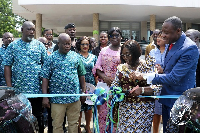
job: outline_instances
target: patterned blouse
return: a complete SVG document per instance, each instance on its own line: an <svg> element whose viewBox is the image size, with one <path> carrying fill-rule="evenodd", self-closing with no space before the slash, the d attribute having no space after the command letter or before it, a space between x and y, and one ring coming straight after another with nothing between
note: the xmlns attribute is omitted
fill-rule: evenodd
<svg viewBox="0 0 200 133"><path fill-rule="evenodd" d="M109 48L109 46L105 47L104 47L99 54L96 65L95 66L92 70L93 73L96 77L96 70L99 69L99 70L104 72L106 76L108 76L114 79L115 78L116 70L117 72L117 67L120 63L120 51L121 49L117 50L119 51L114 51ZM99 81L103 82L103 80L99 78Z"/></svg>
<svg viewBox="0 0 200 133"><path fill-rule="evenodd" d="M70 51L66 54L60 54L58 50L54 52L48 57L48 59L44 64L42 68L42 77L48 79L49 79L49 90L50 94L79 94L80 87L79 86L79 76L84 76L86 73L84 66L81 60L80 59L78 54L72 51ZM56 103L61 104L72 103L78 101L80 97L78 96L74 96L70 97L54 97L50 98L51 103Z"/></svg>
<svg viewBox="0 0 200 133"><path fill-rule="evenodd" d="M155 103L154 99L150 98L143 98L135 97L130 95L126 95L123 101L119 103L119 116L118 127L117 132L124 133L141 133L146 132L144 133L149 133L151 132L151 128L154 112L153 114L154 107L154 103ZM112 86L115 86L122 87L123 91L126 91L131 89L137 85L141 87L148 86L145 80L139 81L131 81L127 72L123 70L123 66L127 66L124 64L120 64L118 67L116 74L115 80L113 82ZM145 70L145 68L150 68L143 62L145 61L140 61L140 65L137 67L136 71L131 69L128 70L131 72L140 72L145 73L150 70ZM153 89L154 95L155 95L159 92L157 89ZM115 118L115 113L114 116Z"/></svg>
<svg viewBox="0 0 200 133"><path fill-rule="evenodd" d="M47 54L45 46L40 42L36 40L35 39L30 42L25 42L21 39L19 39L9 44L6 51L5 57L3 63L3 65L12 66L12 81L14 85L12 86L17 89L15 90L19 93L38 94L42 93L41 88L41 76L40 78L41 67L47 57Z"/></svg>
<svg viewBox="0 0 200 133"><path fill-rule="evenodd" d="M89 53L88 57L86 58L80 54L80 58L82 61L86 71L85 80L85 82L90 83L94 85L96 85L94 76L92 72L92 70L96 63L97 59L98 58L94 55Z"/></svg>
<svg viewBox="0 0 200 133"><path fill-rule="evenodd" d="M125 85L129 83L130 81L130 83L133 82L129 79L129 74L125 71L123 70L123 66L128 66L125 64L120 64L118 67L116 74L115 79L112 84L112 86L117 86L122 87L123 91L126 91L133 88L134 87L138 85L142 87L146 86L150 86L148 85L147 84L145 80L144 80L136 82L134 82L130 85L132 86L129 86ZM143 73L152 72L152 70L148 69L149 70L145 70L145 68L149 68L146 64L144 60L140 60L140 63L136 70L137 71L135 71L131 69L129 69L130 72L134 72L138 73L136 72ZM158 95L159 91L159 89L153 89L153 95ZM127 77L129 80L126 81ZM123 87L124 86L126 87Z"/></svg>

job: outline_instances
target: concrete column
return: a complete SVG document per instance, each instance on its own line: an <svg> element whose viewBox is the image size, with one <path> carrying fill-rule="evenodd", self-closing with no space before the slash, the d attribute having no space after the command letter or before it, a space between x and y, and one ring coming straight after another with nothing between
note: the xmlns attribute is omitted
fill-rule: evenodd
<svg viewBox="0 0 200 133"><path fill-rule="evenodd" d="M36 24L36 20L32 20L32 22L35 26ZM34 34L34 38L36 39L36 34Z"/></svg>
<svg viewBox="0 0 200 133"><path fill-rule="evenodd" d="M155 30L156 26L156 16L154 15L150 15L150 31L154 32L153 31ZM150 39L150 42L154 41L153 40L152 36Z"/></svg>
<svg viewBox="0 0 200 133"><path fill-rule="evenodd" d="M190 30L192 26L191 27L191 23L186 23L186 32L189 28Z"/></svg>
<svg viewBox="0 0 200 133"><path fill-rule="evenodd" d="M144 36L146 41L148 40L147 37L147 21L141 21L141 40L142 40Z"/></svg>
<svg viewBox="0 0 200 133"><path fill-rule="evenodd" d="M99 13L93 13L93 36L98 42L99 38Z"/></svg>
<svg viewBox="0 0 200 133"><path fill-rule="evenodd" d="M36 40L37 38L42 36L42 14L37 13L36 16L36 23L35 27L36 25L36 30L35 35L36 33Z"/></svg>

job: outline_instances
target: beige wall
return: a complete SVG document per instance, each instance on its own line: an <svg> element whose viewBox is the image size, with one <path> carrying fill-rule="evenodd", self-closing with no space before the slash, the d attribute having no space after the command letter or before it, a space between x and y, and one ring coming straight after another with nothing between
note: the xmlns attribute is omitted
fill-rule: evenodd
<svg viewBox="0 0 200 133"><path fill-rule="evenodd" d="M76 37L85 36L87 36L92 37L93 35L93 33L91 32L77 32L76 35Z"/></svg>

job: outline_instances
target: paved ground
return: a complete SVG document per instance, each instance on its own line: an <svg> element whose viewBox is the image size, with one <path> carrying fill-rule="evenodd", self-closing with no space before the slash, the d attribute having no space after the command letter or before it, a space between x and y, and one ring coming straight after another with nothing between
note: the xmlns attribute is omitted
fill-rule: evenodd
<svg viewBox="0 0 200 133"><path fill-rule="evenodd" d="M163 126L164 125L160 124L159 129L160 132L158 133L163 133ZM83 113L82 122L82 123L86 124L84 116L84 115ZM93 123L91 119L91 123L90 126L92 132L93 130ZM83 127L82 129L82 133L86 133ZM44 133L47 133L47 128L46 128ZM151 130L151 133L153 133L153 130Z"/></svg>

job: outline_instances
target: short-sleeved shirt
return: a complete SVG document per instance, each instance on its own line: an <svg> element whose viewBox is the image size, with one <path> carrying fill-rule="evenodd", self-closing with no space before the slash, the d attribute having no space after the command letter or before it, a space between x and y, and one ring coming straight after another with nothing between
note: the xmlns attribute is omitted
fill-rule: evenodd
<svg viewBox="0 0 200 133"><path fill-rule="evenodd" d="M80 59L78 54L72 51L70 51L66 54L60 54L58 50L54 52L48 57L48 60L44 63L42 71L42 77L48 79L49 79L49 93L52 94L79 94L80 87L79 86L79 76L84 76L86 73L84 66L81 60ZM74 96L70 97L54 97L50 98L50 102L53 103L61 104L72 103L78 101L80 97L78 96Z"/></svg>
<svg viewBox="0 0 200 133"><path fill-rule="evenodd" d="M3 63L3 65L10 66L12 66L12 79L13 87L16 89L17 93L39 94L42 93L41 86L41 79L40 75L41 71L41 67L45 60L47 56L47 54L45 46L40 42L36 40L35 39L30 42L25 42L21 39L19 39L9 44L7 48Z"/></svg>
<svg viewBox="0 0 200 133"><path fill-rule="evenodd" d="M2 64L5 53L6 49L5 46L2 46L0 49L0 86L6 86L6 83L4 75L4 65Z"/></svg>
<svg viewBox="0 0 200 133"><path fill-rule="evenodd" d="M96 85L94 76L92 72L92 70L96 63L97 59L98 58L94 55L89 53L87 58L86 58L80 54L80 58L82 61L86 70L85 81L85 82L90 83L94 85Z"/></svg>

